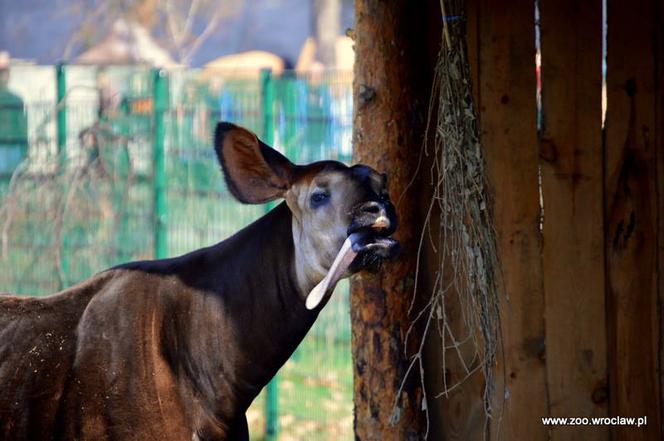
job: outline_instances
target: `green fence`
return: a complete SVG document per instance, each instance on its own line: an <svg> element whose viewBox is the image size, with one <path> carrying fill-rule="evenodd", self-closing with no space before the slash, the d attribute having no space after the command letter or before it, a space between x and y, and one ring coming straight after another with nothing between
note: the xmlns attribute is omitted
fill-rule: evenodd
<svg viewBox="0 0 664 441"><path fill-rule="evenodd" d="M274 77L269 71L256 75L186 69L164 71L132 67L48 66L14 66L10 72L9 90L23 100L20 105L0 107L0 119L9 112L21 112L27 119L27 149L22 148L22 161L3 161L11 146L0 137L0 291L39 296L54 292L120 262L177 255L218 242L261 215L270 207L241 205L232 198L224 185L211 144L213 130L218 120L231 121L250 128L297 163L327 158L349 161L351 153L352 81L349 73L329 72L306 76L288 72ZM352 379L347 284L342 284L301 346L247 413L251 432L256 439L352 439Z"/></svg>

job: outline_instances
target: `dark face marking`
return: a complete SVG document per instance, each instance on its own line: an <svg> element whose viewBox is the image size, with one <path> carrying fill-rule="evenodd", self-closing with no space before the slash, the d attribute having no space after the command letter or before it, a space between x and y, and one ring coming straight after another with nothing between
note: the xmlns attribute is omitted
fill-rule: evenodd
<svg viewBox="0 0 664 441"><path fill-rule="evenodd" d="M326 190L318 190L312 194L310 200L312 209L316 209L324 205L330 201L330 193Z"/></svg>

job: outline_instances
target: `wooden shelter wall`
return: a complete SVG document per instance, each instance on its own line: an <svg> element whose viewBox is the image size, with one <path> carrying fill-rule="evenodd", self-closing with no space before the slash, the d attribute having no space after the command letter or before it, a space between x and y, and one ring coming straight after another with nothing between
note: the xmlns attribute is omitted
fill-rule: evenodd
<svg viewBox="0 0 664 441"><path fill-rule="evenodd" d="M505 387L497 389L496 417L491 421L490 438L517 440L664 440L662 421L662 366L664 266L664 232L663 56L664 24L661 1L608 1L607 84L606 124L602 126L602 1L540 0L542 79L542 125L538 131L536 116L535 27L535 2L514 0L468 0L469 53L483 146L495 202L494 214L505 292L502 302L503 346L497 368ZM543 426L542 416L572 417L648 417L646 427L601 426L597 427ZM447 440L478 439L482 431L463 431L468 419L465 413L448 411L441 417L441 432ZM464 398L452 397L455 409L474 408L482 396L465 394Z"/></svg>

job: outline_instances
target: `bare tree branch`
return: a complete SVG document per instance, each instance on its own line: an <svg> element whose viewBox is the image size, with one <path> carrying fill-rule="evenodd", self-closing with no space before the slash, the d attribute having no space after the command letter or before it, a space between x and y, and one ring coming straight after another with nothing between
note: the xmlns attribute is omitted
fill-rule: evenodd
<svg viewBox="0 0 664 441"><path fill-rule="evenodd" d="M218 8L214 15L207 25L203 32L197 37L194 40L187 51L185 56L183 56L182 61L184 64L188 64L194 54L198 49L210 36L216 29L219 23L221 16L221 12Z"/></svg>
<svg viewBox="0 0 664 441"><path fill-rule="evenodd" d="M163 0L161 9L154 6L154 0L118 0L111 2L88 0L79 0L66 4L65 13L80 18L80 27L68 40L63 53L64 59L71 59L78 45L101 41L107 34L111 24L120 19L141 24L154 36L163 36L167 45L180 63L189 63L195 54L209 37L218 29L222 20L234 16L241 8L244 0Z"/></svg>

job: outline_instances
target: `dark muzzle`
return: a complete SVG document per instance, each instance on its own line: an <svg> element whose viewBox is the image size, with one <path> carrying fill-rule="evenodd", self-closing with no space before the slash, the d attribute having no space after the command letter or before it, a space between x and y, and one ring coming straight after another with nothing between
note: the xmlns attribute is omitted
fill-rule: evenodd
<svg viewBox="0 0 664 441"><path fill-rule="evenodd" d="M353 249L358 254L350 266L350 270L354 272L364 269L375 271L379 269L383 261L395 258L400 250L399 242L390 237L396 230L398 223L395 208L389 200L373 200L359 204L352 209L351 216L352 220L347 232L351 240Z"/></svg>

